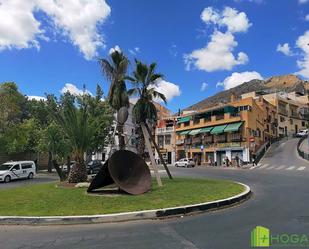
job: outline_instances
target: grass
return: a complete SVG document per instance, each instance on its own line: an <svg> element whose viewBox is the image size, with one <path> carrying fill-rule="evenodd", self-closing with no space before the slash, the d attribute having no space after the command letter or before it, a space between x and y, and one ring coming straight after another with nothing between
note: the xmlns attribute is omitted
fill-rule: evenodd
<svg viewBox="0 0 309 249"><path fill-rule="evenodd" d="M171 207L198 203L216 200L229 197L240 193L244 190L243 186L230 181L220 180L195 179L187 178L178 178L173 180L163 179L163 187L159 188L154 181L151 192L139 196L125 195L109 197L99 196L92 196L86 195L85 189L76 188L72 189L55 187L56 183L41 184L2 190L0 192L0 215L6 215L11 216L15 215L22 216L42 216L65 215L80 215L105 214L152 209Z"/></svg>

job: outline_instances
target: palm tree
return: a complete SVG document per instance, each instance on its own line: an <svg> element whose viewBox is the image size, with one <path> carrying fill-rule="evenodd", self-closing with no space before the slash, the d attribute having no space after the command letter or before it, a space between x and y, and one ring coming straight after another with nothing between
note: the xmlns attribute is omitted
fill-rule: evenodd
<svg viewBox="0 0 309 249"><path fill-rule="evenodd" d="M110 82L110 86L108 96L108 101L111 107L117 111L122 107L129 107L129 100L125 80L125 76L127 72L129 62L126 56L120 51L114 50L110 55L109 59L100 58L99 61L102 71L105 76ZM119 144L119 148L124 150L125 146L125 141L123 135L122 137L123 131L123 125L117 125L118 136Z"/></svg>
<svg viewBox="0 0 309 249"><path fill-rule="evenodd" d="M84 154L90 149L95 130L93 123L91 121L87 104L83 100L84 97L82 97L76 101L76 97L73 96L67 93L62 97L61 103L57 104L53 96L49 96L48 100L50 103L52 114L56 122L61 128L67 140L72 156L75 161L75 163L69 174L68 181L70 183L84 182L87 181L87 172L85 163L84 158Z"/></svg>
<svg viewBox="0 0 309 249"><path fill-rule="evenodd" d="M147 123L155 124L157 120L157 110L153 102L155 100L161 100L166 104L166 99L165 95L157 91L156 88L157 81L163 77L163 75L155 72L156 68L156 63L151 63L149 66L141 62L142 61L135 60L136 65L135 69L133 73L133 77L128 76L125 78L132 82L133 88L128 91L128 96L134 95L139 97L136 103L133 108L133 115L137 124L144 125L147 129L151 139L156 148L156 149L165 168L169 177L172 178L168 169L164 161L156 143L152 136L152 132ZM141 129L139 129L139 135L140 139L138 145L138 154L142 156L144 154L145 146L144 136L143 135Z"/></svg>

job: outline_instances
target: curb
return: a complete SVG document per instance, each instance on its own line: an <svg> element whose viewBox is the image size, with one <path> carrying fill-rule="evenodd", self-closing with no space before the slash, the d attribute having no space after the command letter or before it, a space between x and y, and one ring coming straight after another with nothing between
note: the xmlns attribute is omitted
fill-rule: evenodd
<svg viewBox="0 0 309 249"><path fill-rule="evenodd" d="M136 220L154 219L158 219L188 215L190 214L203 212L216 210L229 207L240 203L250 198L252 192L251 191L250 187L241 183L235 182L245 187L245 190L241 193L232 197L215 201L190 205L168 208L154 210L140 211L129 212L113 214L97 215L69 216L39 216L35 217L27 216L0 216L0 225L63 225L86 224L120 222Z"/></svg>

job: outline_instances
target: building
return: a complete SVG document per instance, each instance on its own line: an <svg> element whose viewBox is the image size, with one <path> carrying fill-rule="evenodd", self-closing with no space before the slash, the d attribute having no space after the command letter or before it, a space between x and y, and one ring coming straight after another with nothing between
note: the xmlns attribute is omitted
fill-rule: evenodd
<svg viewBox="0 0 309 249"><path fill-rule="evenodd" d="M176 155L176 143L175 145L176 139L175 130L176 118L174 117L167 117L158 120L155 132L155 139L158 146L161 154L163 158L167 164L173 164L175 163ZM159 156L157 152L155 154L155 159L160 161Z"/></svg>
<svg viewBox="0 0 309 249"><path fill-rule="evenodd" d="M126 150L128 150L132 151L136 153L137 152L136 145L138 141L137 140L137 136L135 130L136 125L132 113L134 105L131 102L129 107L128 112L129 113L128 118L125 124L124 125L124 130L123 128L125 138ZM111 151L115 151L119 149L119 142L117 132L117 130L115 131L117 124L116 120L117 116L117 112L113 115L115 116L115 120L113 122L110 133L111 133L111 139L115 140L110 143L104 147L103 151L94 153L92 156L92 160L98 159L103 161L107 160ZM115 134L114 138L113 134Z"/></svg>
<svg viewBox="0 0 309 249"><path fill-rule="evenodd" d="M250 162L252 154L256 152L266 141L266 137L268 140L276 135L271 126L268 130L265 124L267 114L263 108L268 105L269 109L269 115L271 115L271 121L275 121L273 117L277 114L271 111L276 110L274 106L259 99L248 97L237 99L233 95L230 102L217 107L198 111L178 118L176 128L176 160L185 157L194 158L198 164L211 164L222 165L227 157L231 161L237 156L244 162Z"/></svg>
<svg viewBox="0 0 309 249"><path fill-rule="evenodd" d="M295 94L276 93L269 94L263 95L263 98L272 104L277 108L278 132L278 136L282 137L285 136L292 136L301 130L307 128L308 124L307 116L308 112L308 100L307 96L297 96L296 92Z"/></svg>

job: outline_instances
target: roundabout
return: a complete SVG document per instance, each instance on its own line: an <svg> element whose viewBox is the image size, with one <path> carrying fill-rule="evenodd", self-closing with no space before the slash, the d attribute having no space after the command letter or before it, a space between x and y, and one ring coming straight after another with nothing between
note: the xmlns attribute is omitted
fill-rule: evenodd
<svg viewBox="0 0 309 249"><path fill-rule="evenodd" d="M134 220L153 219L187 215L198 212L202 212L224 208L232 206L244 201L250 197L251 191L249 187L240 183L223 180L215 180L184 178L177 178L171 181L167 179L163 178L164 187L158 187L153 180L152 190L144 195L134 196L123 193L118 193L114 195L108 194L85 194L85 188L73 188L59 186L54 183L44 184L6 190L0 192L0 224L25 224L29 225L72 224L98 223ZM19 206L12 206L18 201ZM8 200L7 196L15 196ZM41 197L45 194L44 198Z"/></svg>

